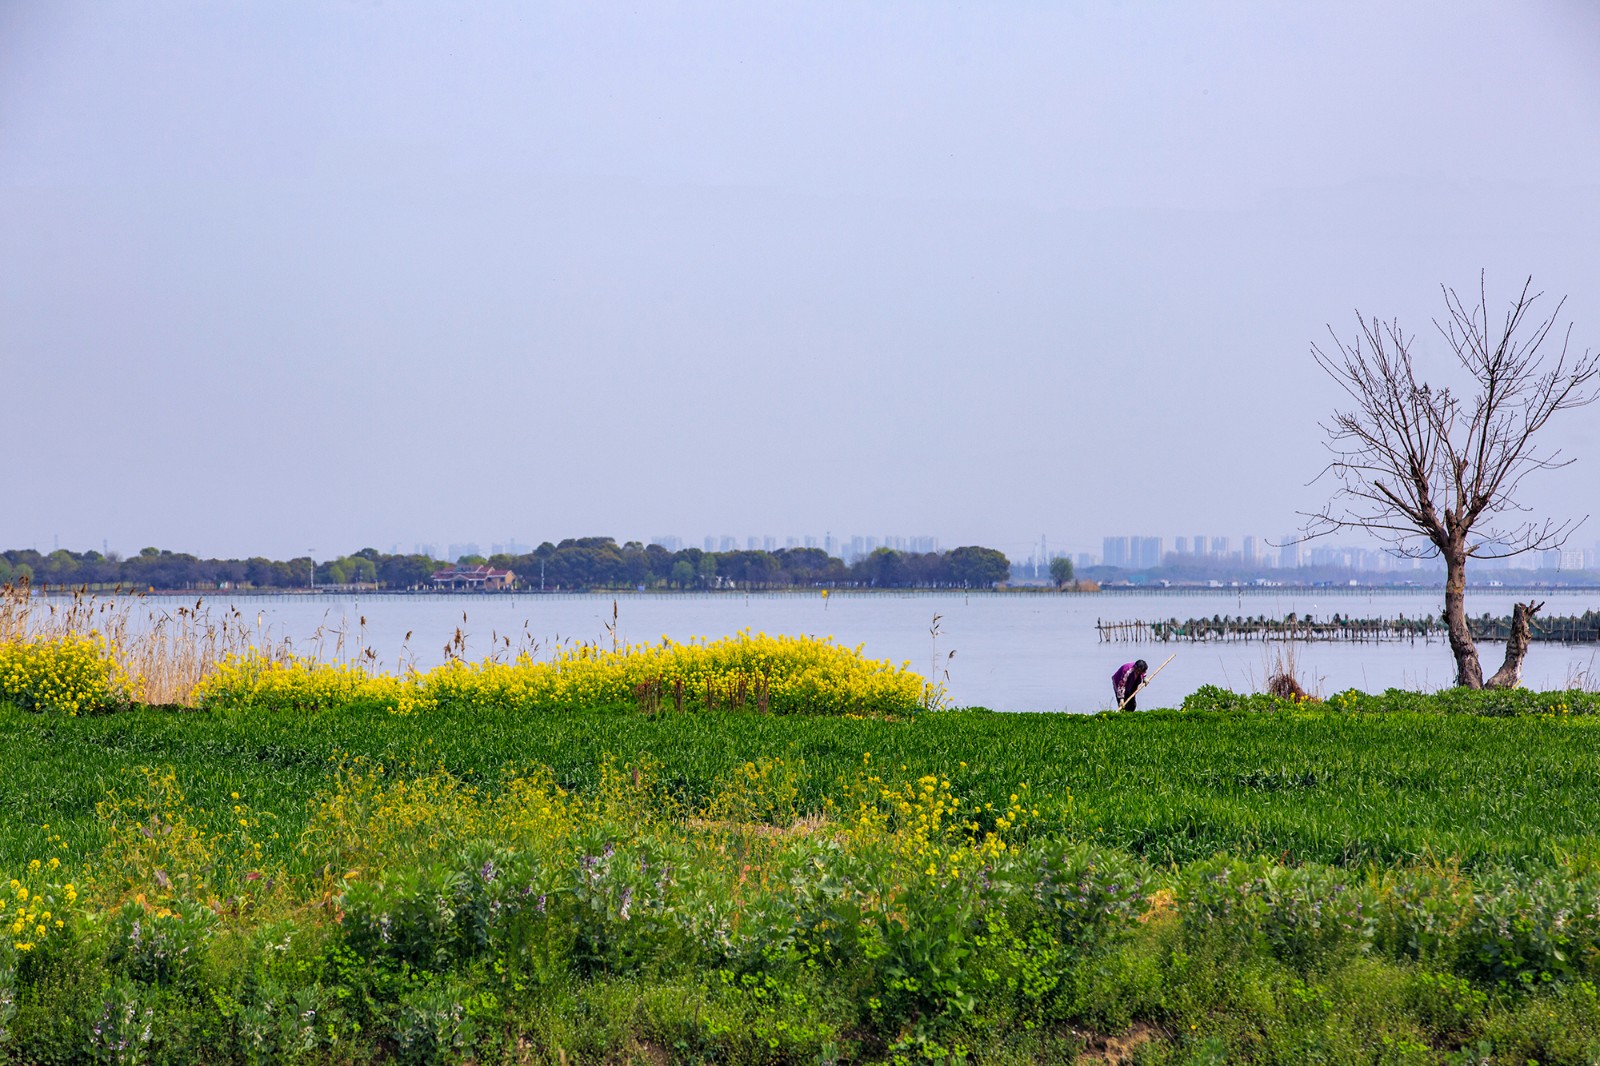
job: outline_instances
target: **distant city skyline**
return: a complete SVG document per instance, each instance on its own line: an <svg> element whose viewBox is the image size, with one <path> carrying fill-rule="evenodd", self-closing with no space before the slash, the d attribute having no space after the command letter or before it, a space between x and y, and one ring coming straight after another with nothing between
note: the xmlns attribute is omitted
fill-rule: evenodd
<svg viewBox="0 0 1600 1066"><path fill-rule="evenodd" d="M1003 542L974 541L978 546L997 548L1007 555L1015 574L1043 579L1053 559L1068 558L1079 572L1106 566L1130 572L1176 567L1218 567L1262 572L1302 569L1335 569L1372 573L1437 569L1436 560L1401 557L1375 543L1363 545L1325 539L1295 542L1291 533L1268 539L1256 535L1188 534L1172 537L1123 535L1102 537L1099 553L1052 546L1049 536L1039 536L1022 551L1005 549ZM818 548L850 565L881 547L903 552L935 552L956 547L930 535L747 534L742 537L725 533L689 538L667 533L644 538L613 537L619 545L631 542L660 546L673 553L691 546L707 552L768 551L801 548ZM1478 571L1501 569L1560 571L1600 570L1600 540L1589 543L1573 537L1565 547L1474 563ZM512 536L501 540L412 541L406 551L452 564L464 558L531 554L537 545ZM319 552L316 548L275 555L267 550L224 553L198 551L182 544L148 546L208 558L312 558L320 564L380 544L372 543ZM63 545L75 553L95 550L125 558L142 550L113 548L104 538L98 545ZM0 545L0 551L30 549L45 554L64 546L53 544ZM402 542L390 540L385 547L390 554L402 554ZM551 543L583 536L607 534L576 534L553 539Z"/></svg>
<svg viewBox="0 0 1600 1066"><path fill-rule="evenodd" d="M1187 533L1168 539L1160 534L1102 536L1097 552L1040 536L1029 542L979 539L965 542L1001 550L1014 563L1045 569L1053 558L1069 558L1079 570L1105 565L1130 570L1152 569L1176 560L1229 562L1265 570L1331 566L1375 572L1425 568L1433 563L1396 556L1375 541L1357 545L1352 537L1296 541L1293 531L1269 538L1254 534ZM698 537L662 533L647 537L612 537L618 543L658 544L672 552L691 546L709 552L816 548L850 563L882 547L904 552L934 552L960 546L929 534L908 535L834 534L830 531L819 534L705 534ZM312 557L321 563L372 546L398 555L403 550L452 563L467 556L521 555L531 553L539 544L510 535L502 540L390 540L320 550L314 547L283 553L260 550L212 552L181 544L148 545L205 557ZM1600 540L1586 541L1579 532L1562 548L1478 563L1479 567L1562 570L1600 568ZM63 544L54 538L49 544L0 544L0 550L29 549L46 553L63 547L76 552L94 550L126 557L147 546L112 546L107 537L88 545ZM567 533L549 542L609 534Z"/></svg>

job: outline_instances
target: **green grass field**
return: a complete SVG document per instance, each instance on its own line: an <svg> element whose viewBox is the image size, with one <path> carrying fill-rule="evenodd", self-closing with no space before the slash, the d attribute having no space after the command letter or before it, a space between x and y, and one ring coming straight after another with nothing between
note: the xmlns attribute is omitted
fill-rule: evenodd
<svg viewBox="0 0 1600 1066"><path fill-rule="evenodd" d="M665 764L671 789L688 799L704 799L735 765L765 756L803 761L803 796L814 807L871 754L878 768L948 775L958 793L980 801L1000 801L1026 782L1047 813L1082 835L1135 853L1155 863L1189 862L1221 851L1350 865L1455 858L1467 866L1593 855L1600 816L1600 718L1340 714L1311 710L1268 714L1159 711L1089 717L945 711L904 722L668 713L651 718L623 709L517 717L445 712L411 717L334 710L300 714L137 710L115 715L71 718L30 714L0 705L0 731L9 770L0 781L0 869L39 855L46 823L82 858L101 846L94 805L140 766L171 767L201 810L226 810L228 793L238 791L280 823L284 859L306 817L308 799L330 782L335 759L354 754L394 766L434 767L490 783L508 766L549 766L560 780L580 790L592 785L601 756L653 755ZM1070 814L1053 801L1069 792L1076 802Z"/></svg>

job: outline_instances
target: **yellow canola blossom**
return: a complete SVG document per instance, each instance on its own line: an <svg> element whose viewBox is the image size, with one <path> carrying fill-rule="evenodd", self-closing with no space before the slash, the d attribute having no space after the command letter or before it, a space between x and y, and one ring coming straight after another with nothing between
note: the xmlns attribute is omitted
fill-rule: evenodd
<svg viewBox="0 0 1600 1066"><path fill-rule="evenodd" d="M114 659L105 639L97 634L63 636L37 640L0 642L0 701L12 702L26 710L73 715L111 709L138 697L137 685Z"/></svg>
<svg viewBox="0 0 1600 1066"><path fill-rule="evenodd" d="M1025 796L1014 793L1005 809L979 811L954 793L947 777L926 774L912 781L886 782L882 777L864 773L845 786L844 799L834 810L846 823L848 837L854 842L882 841L888 844L897 865L955 879L1001 857L1030 813Z"/></svg>
<svg viewBox="0 0 1600 1066"><path fill-rule="evenodd" d="M360 667L294 659L284 662L249 656L227 658L195 692L201 705L296 709L357 705L379 707L397 715L424 712L444 707L490 710L542 711L629 705L649 711L733 709L780 713L898 716L945 705L945 693L908 667L866 658L859 648L841 647L828 638L754 635L747 632L712 642L641 644L610 650L585 645L559 650L550 661L536 661L526 654L511 662L450 662L426 672L412 672L402 677L370 673Z"/></svg>
<svg viewBox="0 0 1600 1066"><path fill-rule="evenodd" d="M253 655L227 657L194 689L197 705L221 704L276 709L312 710L353 705L375 705L395 710L407 698L410 679L370 673L357 664L327 663L304 657L291 657L286 661Z"/></svg>
<svg viewBox="0 0 1600 1066"><path fill-rule="evenodd" d="M39 879L40 874L49 868L36 859L27 864L25 874L28 882L14 878L7 883L10 898L0 897L0 943L0 964L4 964L7 953L27 954L46 946L66 933L66 919L75 909L79 894L71 882L64 885Z"/></svg>

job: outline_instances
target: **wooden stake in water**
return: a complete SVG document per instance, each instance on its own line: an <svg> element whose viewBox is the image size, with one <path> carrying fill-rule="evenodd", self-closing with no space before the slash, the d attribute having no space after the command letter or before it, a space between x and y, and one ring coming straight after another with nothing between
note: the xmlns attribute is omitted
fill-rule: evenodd
<svg viewBox="0 0 1600 1066"><path fill-rule="evenodd" d="M1146 675L1134 691L1126 696L1116 709L1120 711L1142 691L1160 671L1174 659L1177 653L1173 653L1155 670Z"/></svg>

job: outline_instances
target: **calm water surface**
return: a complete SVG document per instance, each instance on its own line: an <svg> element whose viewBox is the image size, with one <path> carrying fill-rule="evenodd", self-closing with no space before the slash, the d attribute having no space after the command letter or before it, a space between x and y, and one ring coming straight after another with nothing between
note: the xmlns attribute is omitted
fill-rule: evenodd
<svg viewBox="0 0 1600 1066"><path fill-rule="evenodd" d="M1119 664L1142 656L1154 667L1172 654L1176 656L1141 698L1141 706L1174 706L1203 683L1250 691L1261 688L1282 646L1256 643L1102 644L1096 635L1095 622L1227 615L1416 616L1439 613L1442 593L1321 590L1229 590L1212 593L1107 593L1078 595L938 594L695 594L449 596L261 596L211 600L212 609L231 603L269 634L331 658L354 651L360 637L391 670L403 657L425 668L438 663L459 629L472 659L486 655L491 643L536 643L541 658L559 643L593 642L609 648L615 602L617 640L624 643L723 637L741 631L824 636L945 680L954 704L1002 710L1090 712L1111 707L1110 676ZM1327 694L1353 687L1375 692L1391 686L1433 691L1452 683L1454 666L1446 643L1434 642L1374 644L1310 643L1297 646L1297 674L1309 689ZM1600 673L1600 646L1533 645L1524 674L1529 688L1564 688L1581 672ZM1577 614L1600 607L1600 592L1542 594L1549 615ZM1468 612L1507 615L1518 594L1469 591ZM1479 649L1488 673L1499 666L1504 646L1484 644Z"/></svg>

